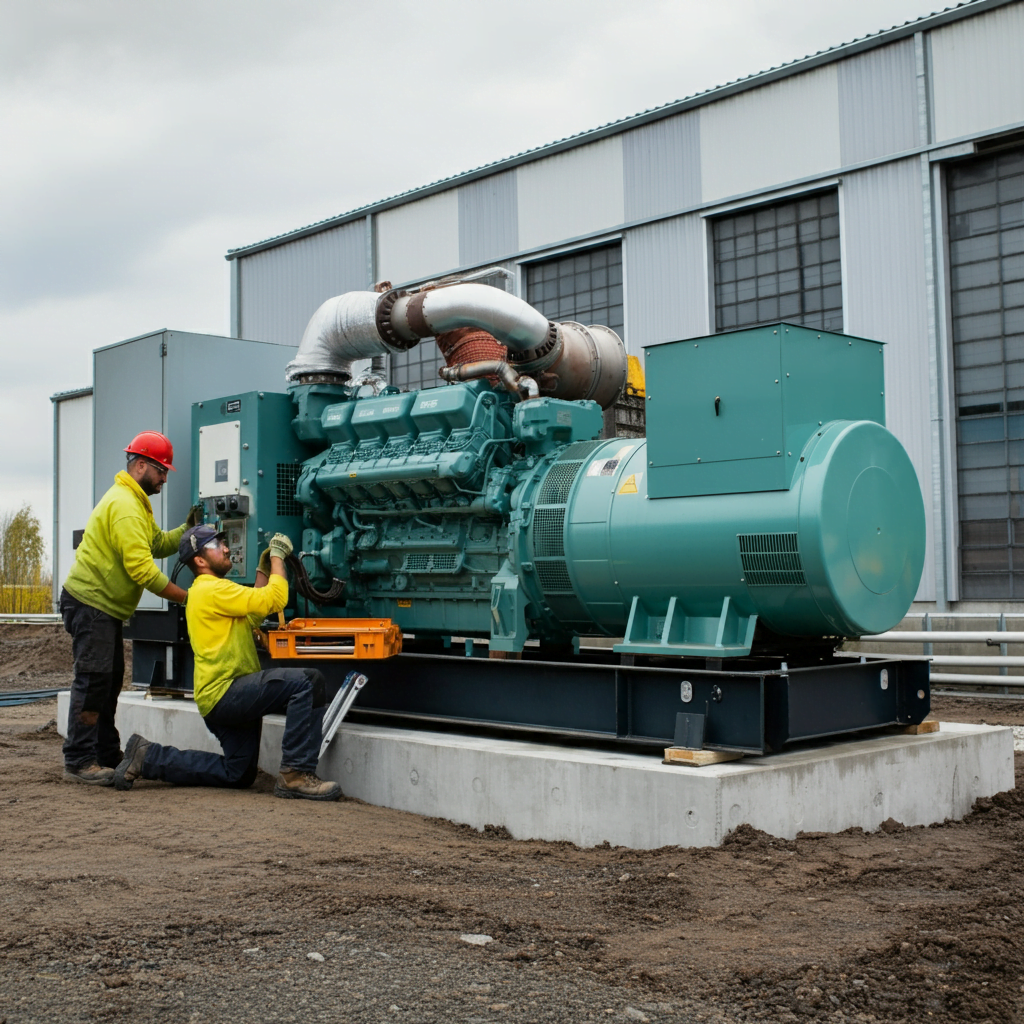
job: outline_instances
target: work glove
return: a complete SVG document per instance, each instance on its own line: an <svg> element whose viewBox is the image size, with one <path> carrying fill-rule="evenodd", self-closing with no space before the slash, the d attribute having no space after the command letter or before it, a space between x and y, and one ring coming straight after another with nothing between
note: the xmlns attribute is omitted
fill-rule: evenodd
<svg viewBox="0 0 1024 1024"><path fill-rule="evenodd" d="M271 574L271 565L270 561L271 557L271 553L269 547L261 553L258 564L258 571L269 577Z"/></svg>
<svg viewBox="0 0 1024 1024"><path fill-rule="evenodd" d="M204 508L202 503L197 503L190 508L185 524L186 529L193 527L202 523L204 516Z"/></svg>
<svg viewBox="0 0 1024 1024"><path fill-rule="evenodd" d="M292 543L288 537L281 533L275 533L269 543L269 553L271 557L279 557L283 559L292 553L293 547Z"/></svg>

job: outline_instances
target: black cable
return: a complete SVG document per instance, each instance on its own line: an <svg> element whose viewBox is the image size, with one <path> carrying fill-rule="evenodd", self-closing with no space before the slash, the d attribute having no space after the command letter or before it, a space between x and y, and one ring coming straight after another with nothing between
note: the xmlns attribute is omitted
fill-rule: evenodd
<svg viewBox="0 0 1024 1024"><path fill-rule="evenodd" d="M333 578L329 587L325 590L318 589L312 582L300 559L293 554L289 554L285 561L294 574L296 591L307 600L319 605L328 605L336 603L341 597L345 588L345 581Z"/></svg>

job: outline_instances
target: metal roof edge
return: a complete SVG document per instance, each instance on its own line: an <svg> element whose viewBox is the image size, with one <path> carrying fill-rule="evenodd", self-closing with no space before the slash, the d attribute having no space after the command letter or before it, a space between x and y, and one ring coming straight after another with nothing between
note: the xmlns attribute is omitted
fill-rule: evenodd
<svg viewBox="0 0 1024 1024"><path fill-rule="evenodd" d="M51 403L93 394L93 386L84 387L55 393L50 396Z"/></svg>
<svg viewBox="0 0 1024 1024"><path fill-rule="evenodd" d="M756 88L873 49L994 9L1016 3L1022 0L966 0L959 4L905 23L792 61L704 91L514 155L363 206L333 217L249 245L228 250L224 258L230 261L296 241L401 205L553 155Z"/></svg>

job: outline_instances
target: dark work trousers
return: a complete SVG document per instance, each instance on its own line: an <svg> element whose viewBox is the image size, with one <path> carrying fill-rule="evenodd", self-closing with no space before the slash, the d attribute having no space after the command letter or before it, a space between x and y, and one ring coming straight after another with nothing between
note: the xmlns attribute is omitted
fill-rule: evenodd
<svg viewBox="0 0 1024 1024"><path fill-rule="evenodd" d="M263 715L282 712L286 716L281 755L281 769L315 772L319 758L325 702L325 679L316 669L281 668L262 671L237 678L204 719L206 726L221 744L223 755L150 743L142 769L142 778L185 785L245 788L252 784L257 775Z"/></svg>
<svg viewBox="0 0 1024 1024"><path fill-rule="evenodd" d="M74 676L70 694L69 720L63 750L65 766L74 770L96 762L103 767L116 767L123 756L115 723L115 712L124 677L123 622L79 601L62 588L59 605L65 628L73 638Z"/></svg>

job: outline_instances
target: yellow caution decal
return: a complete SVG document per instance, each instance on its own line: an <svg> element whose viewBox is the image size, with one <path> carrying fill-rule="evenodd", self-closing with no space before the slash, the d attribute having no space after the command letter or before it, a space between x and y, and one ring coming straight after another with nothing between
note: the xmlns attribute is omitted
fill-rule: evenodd
<svg viewBox="0 0 1024 1024"><path fill-rule="evenodd" d="M396 603L398 607L403 608L412 608L412 601L409 599L398 599Z"/></svg>
<svg viewBox="0 0 1024 1024"><path fill-rule="evenodd" d="M623 482L617 493L621 495L624 494L634 494L638 493L638 476L642 476L642 474L630 474Z"/></svg>

